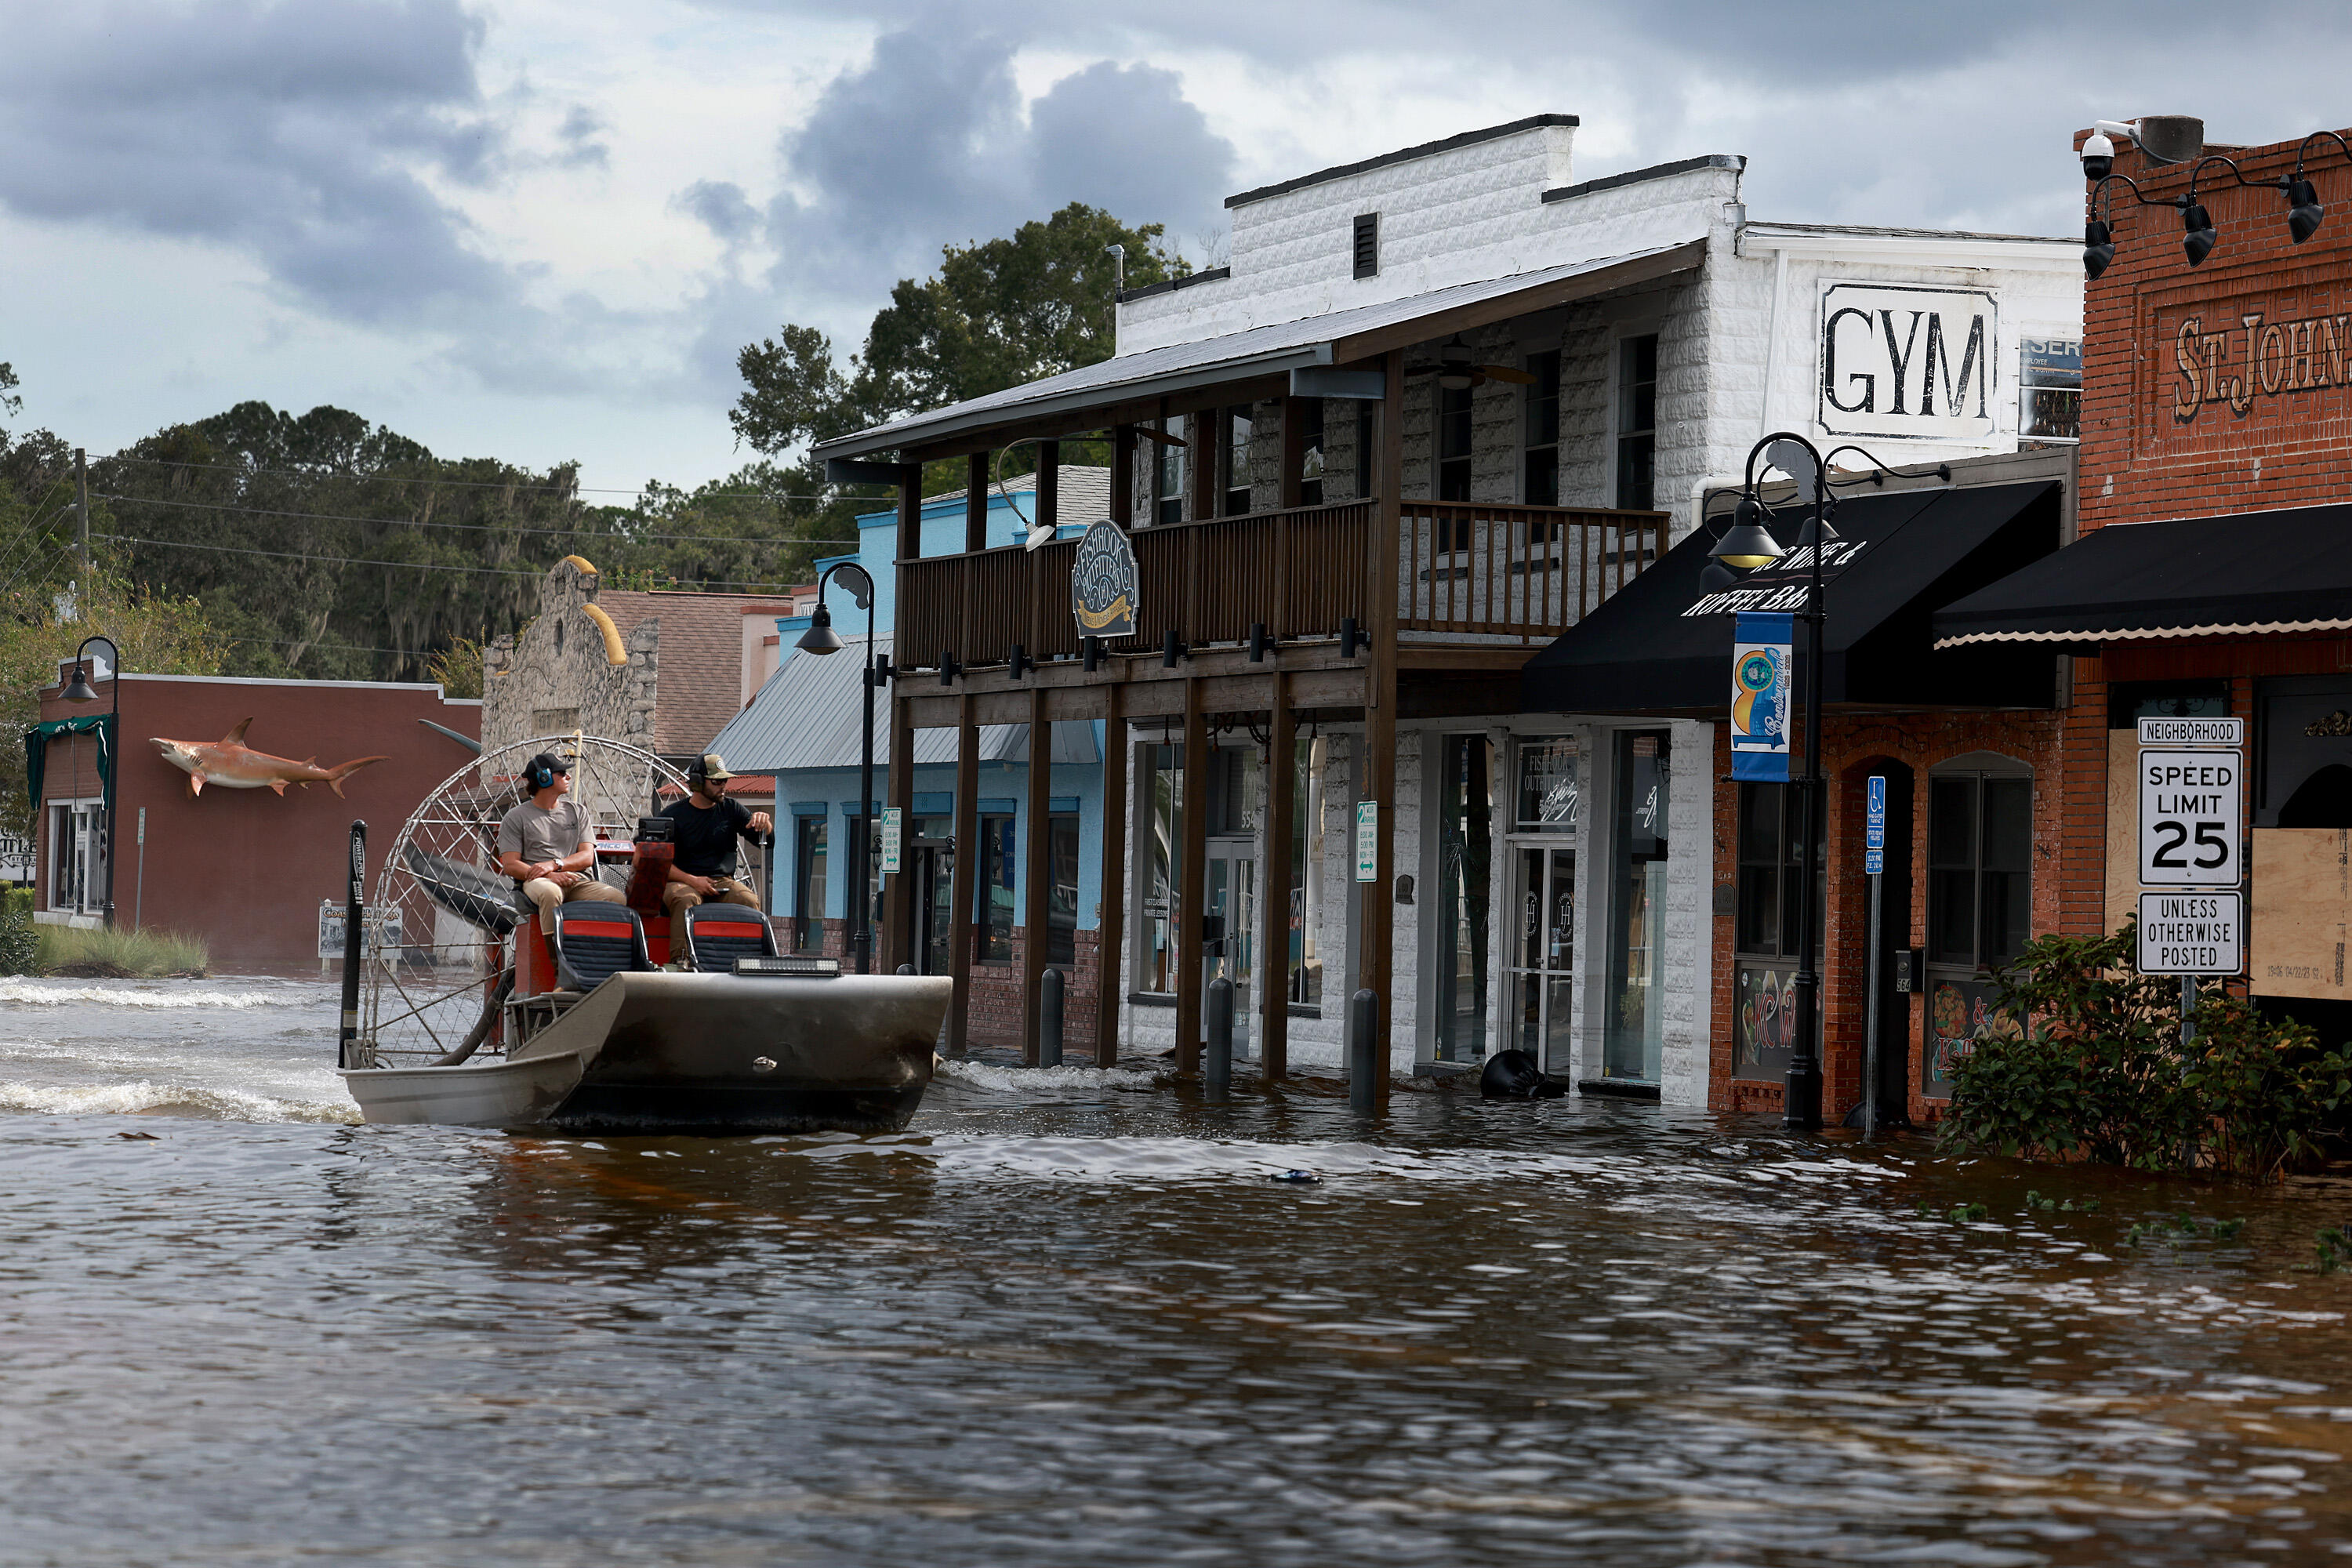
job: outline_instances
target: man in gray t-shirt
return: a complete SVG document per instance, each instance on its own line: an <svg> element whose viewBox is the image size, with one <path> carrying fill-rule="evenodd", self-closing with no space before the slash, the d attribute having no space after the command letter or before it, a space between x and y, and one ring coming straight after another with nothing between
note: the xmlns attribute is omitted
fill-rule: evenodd
<svg viewBox="0 0 2352 1568"><path fill-rule="evenodd" d="M552 932L554 909L569 901L624 902L624 892L594 879L592 824L583 805L569 799L571 763L549 752L532 757L525 774L532 795L510 809L501 820L497 841L499 868L520 883L522 892L538 908L541 931Z"/></svg>

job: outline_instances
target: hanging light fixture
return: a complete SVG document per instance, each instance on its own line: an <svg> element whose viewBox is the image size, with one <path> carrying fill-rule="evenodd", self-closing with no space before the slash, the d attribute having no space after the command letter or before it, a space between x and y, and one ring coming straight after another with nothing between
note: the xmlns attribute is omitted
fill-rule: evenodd
<svg viewBox="0 0 2352 1568"><path fill-rule="evenodd" d="M63 700L79 704L94 702L99 697L89 682L88 666L77 662L70 683L60 695Z"/></svg>
<svg viewBox="0 0 2352 1568"><path fill-rule="evenodd" d="M1766 527L1769 512L1751 495L1739 501L1733 525L1709 552L1714 559L1732 568L1750 570L1768 565L1786 553Z"/></svg>
<svg viewBox="0 0 2352 1568"><path fill-rule="evenodd" d="M2110 225L2106 222L2095 218L2086 220L2083 258L2086 278L2094 279L2099 278L2113 262L2116 253Z"/></svg>
<svg viewBox="0 0 2352 1568"><path fill-rule="evenodd" d="M2188 262L2192 268L2200 265L2210 254L2217 242L2218 237L2206 207L2195 199L2194 190L2182 199L2183 247Z"/></svg>
<svg viewBox="0 0 2352 1568"><path fill-rule="evenodd" d="M846 644L833 628L829 608L820 601L813 615L811 625L795 645L800 650L817 655L829 655L841 650Z"/></svg>
<svg viewBox="0 0 2352 1568"><path fill-rule="evenodd" d="M2292 242L2299 245L2309 239L2321 225L2326 214L2313 183L2298 175L2285 182L2284 191L2289 208L2288 226Z"/></svg>

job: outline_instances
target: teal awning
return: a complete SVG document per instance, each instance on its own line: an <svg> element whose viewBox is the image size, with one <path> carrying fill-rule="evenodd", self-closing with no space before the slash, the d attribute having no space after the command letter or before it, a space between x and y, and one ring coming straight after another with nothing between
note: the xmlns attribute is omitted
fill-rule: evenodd
<svg viewBox="0 0 2352 1568"><path fill-rule="evenodd" d="M48 743L52 738L84 733L97 736L99 774L102 791L110 795L115 757L114 715L109 713L44 721L25 732L24 740L26 754L28 794L36 819L39 816L43 796L44 776Z"/></svg>

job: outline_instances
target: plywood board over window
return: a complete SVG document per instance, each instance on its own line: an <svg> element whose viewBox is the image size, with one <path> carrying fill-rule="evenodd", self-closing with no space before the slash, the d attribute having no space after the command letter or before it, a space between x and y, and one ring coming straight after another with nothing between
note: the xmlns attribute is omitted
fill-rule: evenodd
<svg viewBox="0 0 2352 1568"><path fill-rule="evenodd" d="M2257 995L2352 1001L2352 986L2347 983L2347 946L2352 939L2352 828L2258 828L2252 832L2252 913L2248 965L2251 989Z"/></svg>

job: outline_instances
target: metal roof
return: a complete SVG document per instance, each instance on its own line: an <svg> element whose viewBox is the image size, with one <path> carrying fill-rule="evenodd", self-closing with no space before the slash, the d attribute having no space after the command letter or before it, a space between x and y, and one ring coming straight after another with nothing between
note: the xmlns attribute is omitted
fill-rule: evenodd
<svg viewBox="0 0 2352 1568"><path fill-rule="evenodd" d="M722 754L738 773L767 773L857 766L861 759L861 700L866 638L854 637L835 655L794 654L706 748ZM1101 761L1090 722L1057 722L1053 725L1053 763L1056 765L1089 764ZM980 761L1026 762L1029 725L983 725L980 731ZM956 760L956 732L951 729L926 728L916 731L916 763L953 763ZM877 768L887 766L889 756L889 700L886 691L875 699L875 762ZM874 647L887 657L892 650L892 638L877 635Z"/></svg>
<svg viewBox="0 0 2352 1568"><path fill-rule="evenodd" d="M1334 342L1495 299L1667 254L1684 247L1674 244L1446 287L1392 300L1315 315L1127 354L821 443L811 449L817 458L851 458L942 439L1009 419L1082 410L1116 400L1169 394L1255 375L1334 363Z"/></svg>

